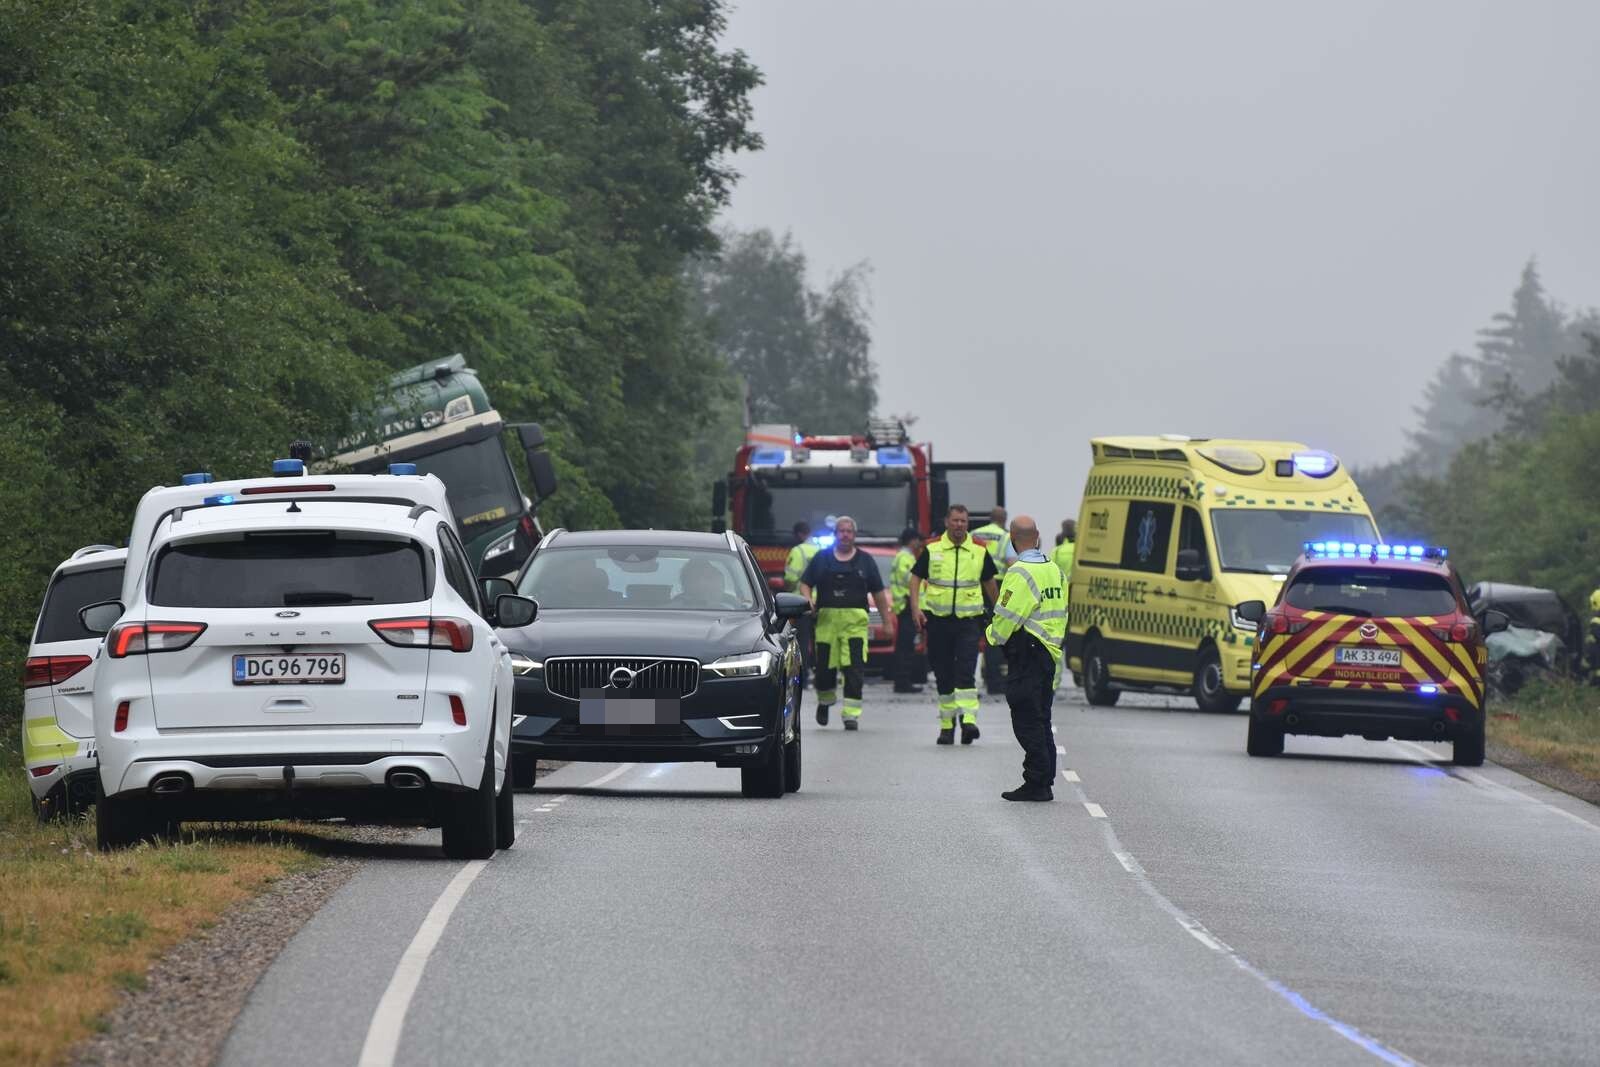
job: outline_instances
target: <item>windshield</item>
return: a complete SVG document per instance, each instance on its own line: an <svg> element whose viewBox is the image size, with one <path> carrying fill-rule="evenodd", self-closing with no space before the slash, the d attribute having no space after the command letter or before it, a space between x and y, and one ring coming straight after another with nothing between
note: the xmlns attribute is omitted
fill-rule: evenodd
<svg viewBox="0 0 1600 1067"><path fill-rule="evenodd" d="M859 483L833 486L802 484L769 486L753 479L749 485L746 536L758 542L788 541L797 522L806 522L815 533L831 528L831 519L847 515L857 520L857 537L880 538L897 538L914 518L912 483Z"/></svg>
<svg viewBox="0 0 1600 1067"><path fill-rule="evenodd" d="M152 605L183 607L248 608L417 603L428 600L425 557L419 545L411 541L314 531L249 533L240 538L181 543L164 548L156 563L150 598Z"/></svg>
<svg viewBox="0 0 1600 1067"><path fill-rule="evenodd" d="M1220 565L1223 570L1270 574L1286 574L1302 552L1305 542L1321 540L1362 543L1373 543L1378 539L1371 519L1365 515L1346 513L1333 514L1307 510L1228 509L1212 511L1213 528Z"/></svg>
<svg viewBox="0 0 1600 1067"><path fill-rule="evenodd" d="M547 609L583 609L755 611L758 599L739 558L730 552L671 547L644 546L584 547L546 549L536 555L519 582L519 591Z"/></svg>
<svg viewBox="0 0 1600 1067"><path fill-rule="evenodd" d="M1285 592L1284 602L1298 609L1364 617L1389 617L1408 618L1451 615L1457 611L1456 597L1449 582L1443 575L1423 572L1382 570L1371 567L1328 566L1302 570Z"/></svg>
<svg viewBox="0 0 1600 1067"><path fill-rule="evenodd" d="M434 474L444 482L452 509L468 539L476 528L520 515L522 509L521 496L513 476L503 444L496 435L474 443L459 445L433 454L411 458L420 474Z"/></svg>
<svg viewBox="0 0 1600 1067"><path fill-rule="evenodd" d="M35 640L40 643L93 639L103 636L85 629L78 614L83 607L120 597L125 567L119 563L114 566L87 570L65 571L58 573L47 592Z"/></svg>

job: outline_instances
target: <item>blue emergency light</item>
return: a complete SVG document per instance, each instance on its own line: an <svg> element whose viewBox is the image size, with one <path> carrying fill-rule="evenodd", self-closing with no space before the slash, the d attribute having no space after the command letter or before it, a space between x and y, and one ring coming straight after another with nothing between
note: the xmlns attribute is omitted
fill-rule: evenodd
<svg viewBox="0 0 1600 1067"><path fill-rule="evenodd" d="M182 485L187 486L212 483L213 479L213 474L206 472L196 472L194 473L187 473L182 476Z"/></svg>
<svg viewBox="0 0 1600 1067"><path fill-rule="evenodd" d="M783 449L773 448L766 448L753 451L749 460L749 466L782 466L786 458L786 453Z"/></svg>
<svg viewBox="0 0 1600 1067"><path fill-rule="evenodd" d="M205 506L226 505L231 504L235 501L235 497L231 494L219 494L211 496L205 498L203 502Z"/></svg>
<svg viewBox="0 0 1600 1067"><path fill-rule="evenodd" d="M275 477L294 476L303 476L305 472L305 461L295 458L289 459L275 459L272 464L272 473Z"/></svg>
<svg viewBox="0 0 1600 1067"><path fill-rule="evenodd" d="M418 469L416 463L391 463L388 467L388 474L395 476L409 476L418 474Z"/></svg>
<svg viewBox="0 0 1600 1067"><path fill-rule="evenodd" d="M1448 550L1442 547L1418 545L1395 545L1330 541L1304 542L1303 549L1307 558L1335 558L1408 561L1443 560L1448 559Z"/></svg>
<svg viewBox="0 0 1600 1067"><path fill-rule="evenodd" d="M1332 474L1338 468L1338 459L1329 452L1319 451L1296 452L1291 457L1294 468L1297 472L1315 478L1323 478Z"/></svg>
<svg viewBox="0 0 1600 1067"><path fill-rule="evenodd" d="M830 549L835 543L835 535L828 533L814 535L809 541L822 549Z"/></svg>
<svg viewBox="0 0 1600 1067"><path fill-rule="evenodd" d="M1439 691L1438 686L1429 684L1419 686L1419 691L1422 695L1431 696L1436 695Z"/></svg>
<svg viewBox="0 0 1600 1067"><path fill-rule="evenodd" d="M900 446L890 446L877 449L877 458L880 466L913 466L913 458L908 449Z"/></svg>

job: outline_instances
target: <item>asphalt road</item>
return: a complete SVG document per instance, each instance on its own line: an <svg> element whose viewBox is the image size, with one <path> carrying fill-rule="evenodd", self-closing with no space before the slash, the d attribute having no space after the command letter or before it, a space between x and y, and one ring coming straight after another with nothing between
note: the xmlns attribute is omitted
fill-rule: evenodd
<svg viewBox="0 0 1600 1067"><path fill-rule="evenodd" d="M936 747L932 708L924 697L896 697L872 687L861 733L807 726L804 791L776 802L741 799L737 773L699 765L568 765L518 800L519 845L484 865L445 861L429 834L374 859L301 931L256 988L224 1052L225 1064L1226 1062L1231 1063L1596 1063L1600 1046L1600 811L1497 767L1458 772L1444 748L1291 738L1285 759L1246 758L1243 716L1200 715L1181 702L1145 699L1091 711L1068 689L1055 709L1064 773L1053 804L1008 805L997 794L1020 779L1020 757L1002 707L987 704L976 746Z"/></svg>

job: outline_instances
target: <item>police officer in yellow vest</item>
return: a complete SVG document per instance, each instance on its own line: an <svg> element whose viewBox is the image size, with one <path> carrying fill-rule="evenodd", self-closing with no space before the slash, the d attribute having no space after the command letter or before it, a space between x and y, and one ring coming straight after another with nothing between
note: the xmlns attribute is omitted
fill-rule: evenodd
<svg viewBox="0 0 1600 1067"><path fill-rule="evenodd" d="M887 592L875 561L855 547L856 524L852 518L843 515L834 522L834 547L815 556L802 574L798 592L809 600L814 596L817 610L816 637L817 724L827 725L830 706L837 698L836 687L840 670L844 675L842 721L847 732L859 729L869 633L868 598L875 600L893 641L896 626Z"/></svg>
<svg viewBox="0 0 1600 1067"><path fill-rule="evenodd" d="M917 628L909 613L909 582L912 569L923 547L923 538L917 530L909 528L901 533L899 548L891 564L889 587L892 607L897 623L891 672L896 694L921 692L925 677L914 677L915 671Z"/></svg>
<svg viewBox="0 0 1600 1067"><path fill-rule="evenodd" d="M1011 527L1011 539L1019 554L1007 572L985 637L991 647L1002 648L1007 661L1006 695L1015 734L1024 751L1022 787L1001 794L1008 801L1052 801L1056 761L1055 739L1051 731L1052 702L1062 667L1066 620L1061 570L1040 550L1039 530L1031 518L1019 515Z"/></svg>
<svg viewBox="0 0 1600 1067"><path fill-rule="evenodd" d="M912 570L909 591L910 613L918 628L926 633L928 656L936 681L940 729L937 744L953 744L955 719L961 719L963 745L978 740L976 662L983 630L986 596L991 603L997 594L994 560L968 533L969 515L964 505L952 505L946 516L944 534L924 548Z"/></svg>
<svg viewBox="0 0 1600 1067"><path fill-rule="evenodd" d="M1007 513L1004 507L997 506L991 509L989 522L971 532L971 537L987 550L996 567L997 578L1005 574L1011 547L1007 529ZM999 649L989 644L983 652L983 672L986 691L992 695L1004 694L1004 658Z"/></svg>
<svg viewBox="0 0 1600 1067"><path fill-rule="evenodd" d="M796 522L792 530L796 543L791 549L787 557L784 576L785 590L792 592L797 591L801 577L807 566L820 550L820 546L811 539L811 528L806 521ZM813 649L815 617L807 613L796 621L796 633L800 646L802 665L800 684L803 691L813 667Z"/></svg>
<svg viewBox="0 0 1600 1067"><path fill-rule="evenodd" d="M1600 685L1600 588L1591 593L1589 601L1591 612L1588 629L1588 679L1593 684Z"/></svg>

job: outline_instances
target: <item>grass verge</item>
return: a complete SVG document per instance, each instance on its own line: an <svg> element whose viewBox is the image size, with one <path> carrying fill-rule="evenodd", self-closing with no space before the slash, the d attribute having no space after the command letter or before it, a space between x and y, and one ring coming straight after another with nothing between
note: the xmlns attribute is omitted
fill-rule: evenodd
<svg viewBox="0 0 1600 1067"><path fill-rule="evenodd" d="M15 728L0 735L0 1064L53 1065L76 1043L103 1026L102 1018L123 991L141 988L147 968L171 946L213 923L229 906L262 890L278 877L320 867L325 861L290 842L286 826L241 835L235 827L226 837L186 829L180 842L103 855L96 851L93 819L40 825L35 819L22 773Z"/></svg>
<svg viewBox="0 0 1600 1067"><path fill-rule="evenodd" d="M1534 681L1511 698L1490 705L1489 738L1512 748L1533 759L1567 769L1600 783L1600 689L1566 681L1552 682Z"/></svg>

